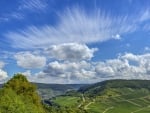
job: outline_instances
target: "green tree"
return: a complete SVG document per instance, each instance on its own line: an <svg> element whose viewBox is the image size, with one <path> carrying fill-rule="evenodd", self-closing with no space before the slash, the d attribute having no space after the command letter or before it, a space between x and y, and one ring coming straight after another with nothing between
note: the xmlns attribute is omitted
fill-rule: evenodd
<svg viewBox="0 0 150 113"><path fill-rule="evenodd" d="M45 112L41 103L40 97L38 96L35 85L31 84L33 83L28 82L27 78L21 74L17 74L5 84L0 92L0 113L45 113Z"/></svg>

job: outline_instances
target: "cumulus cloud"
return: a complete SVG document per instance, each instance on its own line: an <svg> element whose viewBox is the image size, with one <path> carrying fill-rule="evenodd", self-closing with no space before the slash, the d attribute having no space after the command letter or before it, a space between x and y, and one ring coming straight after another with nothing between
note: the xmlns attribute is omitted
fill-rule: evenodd
<svg viewBox="0 0 150 113"><path fill-rule="evenodd" d="M31 77L32 76L31 71L32 70L27 70L24 72L22 72L20 73L27 77Z"/></svg>
<svg viewBox="0 0 150 113"><path fill-rule="evenodd" d="M0 82L4 82L4 81L8 76L7 72L3 70L3 68L5 65L6 64L2 61L0 61Z"/></svg>
<svg viewBox="0 0 150 113"><path fill-rule="evenodd" d="M150 79L150 54L136 55L135 55L131 53L127 53L124 55L120 56L116 59L108 60L105 62L99 62L96 67L96 71L98 74L99 75L104 77L108 77L109 79L112 78L119 78L124 79L122 78L131 79Z"/></svg>
<svg viewBox="0 0 150 113"><path fill-rule="evenodd" d="M55 61L50 63L49 63L45 69L41 72L36 75L38 78L42 78L42 79L46 77L61 79L63 79L68 82L66 83L71 83L77 81L84 80L84 81L92 79L96 78L95 77L95 75L93 71L92 70L91 64L85 61L77 62L61 62Z"/></svg>
<svg viewBox="0 0 150 113"><path fill-rule="evenodd" d="M59 14L57 23L55 26L49 25L39 27L33 26L28 26L30 27L23 29L25 30L19 30L15 32L8 32L8 33L4 35L10 40L10 44L14 47L19 48L39 48L46 47L51 44L71 43L75 42L80 43L86 43L101 42L106 41L110 39L120 39L123 34L132 32L136 30L137 26L134 21L131 21L130 17L126 16L123 16L113 17L98 10L94 11L91 13L85 11L79 8L74 8L72 9L68 9L63 12Z"/></svg>
<svg viewBox="0 0 150 113"><path fill-rule="evenodd" d="M55 80L53 82L58 83L60 83L57 81L61 81L63 83L91 83L109 79L150 79L150 55L149 53L140 55L136 55L131 53L126 53L126 54L118 56L116 59L110 59L105 61L93 62L84 61L78 62L69 62L71 61L60 62L56 61L50 62L44 70L36 74L35 78L37 78L33 80L38 80L38 79L43 82L52 82L51 80Z"/></svg>
<svg viewBox="0 0 150 113"><path fill-rule="evenodd" d="M8 77L7 72L3 71L5 70L0 69L0 82L1 82L7 78Z"/></svg>
<svg viewBox="0 0 150 113"><path fill-rule="evenodd" d="M49 56L56 59L61 60L77 61L84 60L90 60L93 56L94 52L98 49L97 48L93 48L91 49L87 46L85 44L71 43L64 43L66 44L54 45L52 46L46 49L45 48L45 53Z"/></svg>
<svg viewBox="0 0 150 113"><path fill-rule="evenodd" d="M68 75L73 78L74 76L74 78L78 77L76 78L80 77L78 78L86 77L84 78L89 77L93 77L91 74L91 76L87 74L87 76L85 76L86 71L90 70L91 67L89 66L91 66L90 63L85 62L87 61L75 62L65 62L61 63L56 61L54 62L49 63L47 67L43 72L49 74L47 75L54 76L65 77L67 76L68 78ZM83 74L78 74L81 73Z"/></svg>
<svg viewBox="0 0 150 113"><path fill-rule="evenodd" d="M29 52L18 52L20 53L16 53L14 56L17 61L17 65L26 69L41 68L45 66L46 64L46 58L43 56L35 55Z"/></svg>

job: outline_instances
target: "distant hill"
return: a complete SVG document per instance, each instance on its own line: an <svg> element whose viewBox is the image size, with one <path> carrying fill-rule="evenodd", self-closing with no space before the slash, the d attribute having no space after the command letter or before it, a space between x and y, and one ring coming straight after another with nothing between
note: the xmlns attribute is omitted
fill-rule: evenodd
<svg viewBox="0 0 150 113"><path fill-rule="evenodd" d="M43 99L47 99L53 97L64 94L68 91L74 90L78 90L79 88L88 85L86 84L51 84L37 83L32 83L36 85L37 85L38 91L40 95Z"/></svg>
<svg viewBox="0 0 150 113"><path fill-rule="evenodd" d="M112 89L128 88L135 89L139 89L144 88L150 90L150 80L123 80L117 79L119 80L109 80L101 82L100 82L93 84L84 86L80 88L79 89L78 91L82 93L88 94L88 95L92 96L101 95L105 90Z"/></svg>
<svg viewBox="0 0 150 113"><path fill-rule="evenodd" d="M86 85L88 84L52 84L38 83L34 83L32 84L36 84L39 89L46 89L51 88L53 90L57 90L62 91L73 90L71 89L76 90L77 90L81 87Z"/></svg>
<svg viewBox="0 0 150 113"><path fill-rule="evenodd" d="M4 84L0 84L0 89L3 85Z"/></svg>
<svg viewBox="0 0 150 113"><path fill-rule="evenodd" d="M141 113L150 113L150 80L106 80L108 81L98 82L100 83L91 84L83 86L80 87L79 90L75 91L71 91L66 93L66 95L56 96L56 97L49 100L47 101L52 104L51 105L52 107L57 109L57 106L60 106L64 108L68 108L70 107L76 109L81 109L87 113L136 113L134 112Z"/></svg>

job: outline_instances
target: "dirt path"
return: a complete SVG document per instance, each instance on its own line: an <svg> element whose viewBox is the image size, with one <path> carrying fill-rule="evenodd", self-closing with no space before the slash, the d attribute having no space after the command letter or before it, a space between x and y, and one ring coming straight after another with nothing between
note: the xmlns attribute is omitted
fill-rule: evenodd
<svg viewBox="0 0 150 113"><path fill-rule="evenodd" d="M92 104L93 103L95 102L91 102L84 106L84 109L88 109L88 106Z"/></svg>
<svg viewBox="0 0 150 113"><path fill-rule="evenodd" d="M102 113L105 113L109 110L115 108L113 107L114 106L110 107L104 110Z"/></svg>
<svg viewBox="0 0 150 113"><path fill-rule="evenodd" d="M82 96L82 101L78 106L78 108L82 106L81 105L85 102L85 98L83 93Z"/></svg>
<svg viewBox="0 0 150 113"><path fill-rule="evenodd" d="M85 102L85 98L83 93L82 95L82 99L84 103Z"/></svg>

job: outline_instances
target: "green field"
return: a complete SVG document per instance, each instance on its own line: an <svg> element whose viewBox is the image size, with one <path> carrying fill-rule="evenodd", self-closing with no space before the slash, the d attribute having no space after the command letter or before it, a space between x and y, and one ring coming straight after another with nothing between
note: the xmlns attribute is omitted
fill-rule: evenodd
<svg viewBox="0 0 150 113"><path fill-rule="evenodd" d="M77 106L78 105L78 101L81 99L78 97L64 96L60 96L58 97L54 99L53 98L53 102L55 102L55 103L60 105L61 106Z"/></svg>
<svg viewBox="0 0 150 113"><path fill-rule="evenodd" d="M95 102L89 105L87 111L89 111L91 113L150 113L150 100L148 100L149 98L149 93L145 91L143 89L141 90L135 90L131 93L132 92L128 92L128 94L118 96L114 97L110 97L106 99L100 99L99 97L98 101Z"/></svg>
<svg viewBox="0 0 150 113"><path fill-rule="evenodd" d="M58 104L61 106L68 106L68 107L72 106L77 107L75 108L81 107L87 111L89 113L150 113L150 95L149 91L145 90L146 89L134 90L125 89L121 90L115 90L115 91L119 92L118 94L120 94L120 92L118 91L122 91L123 94L119 95L115 95L118 93L111 92L115 89L109 89L106 94L102 96L98 96L93 98L89 98L85 96L78 97L74 96L59 96L54 99L53 98L53 102ZM115 94L110 96L107 96L111 94ZM129 91L126 93L124 92ZM86 101L83 101L84 100Z"/></svg>

